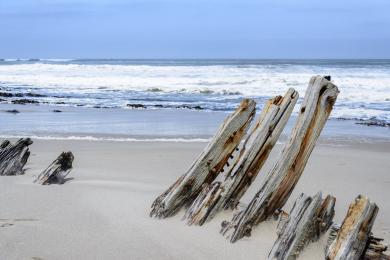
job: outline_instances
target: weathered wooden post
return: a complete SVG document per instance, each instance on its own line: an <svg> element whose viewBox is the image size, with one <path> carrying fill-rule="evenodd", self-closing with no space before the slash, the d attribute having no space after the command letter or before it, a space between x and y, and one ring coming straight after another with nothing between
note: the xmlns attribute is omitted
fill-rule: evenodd
<svg viewBox="0 0 390 260"><path fill-rule="evenodd" d="M72 169L72 166L74 158L72 152L62 152L57 158L57 159L52 162L34 181L34 183L38 183L44 185L55 184L53 183L61 184L65 183L66 179L65 179Z"/></svg>
<svg viewBox="0 0 390 260"><path fill-rule="evenodd" d="M298 98L298 93L293 89L289 89L284 97L277 96L269 100L265 105L262 112L247 136L244 144L236 158L232 163L230 170L227 171L223 182L214 182L210 185L206 185L191 206L188 208L184 217L189 225L194 224L201 225L212 218L217 213L223 209L235 208L239 201L255 178L268 157L269 154L279 137L289 118Z"/></svg>
<svg viewBox="0 0 390 260"><path fill-rule="evenodd" d="M3 141L0 145L0 175L21 175L25 173L24 167L30 155L30 152L28 146L34 142L29 138L22 138L17 141L14 145L8 140Z"/></svg>
<svg viewBox="0 0 390 260"><path fill-rule="evenodd" d="M302 193L295 202L290 214L282 212L279 217L280 218L277 230L278 237L273 246L269 254L268 259L272 259L283 260L287 259L292 260L297 258L300 253L308 243L318 240L329 228L331 226L334 215L335 198L328 195L323 201L320 191L312 198Z"/></svg>
<svg viewBox="0 0 390 260"><path fill-rule="evenodd" d="M204 184L210 184L220 172L236 147L237 147L243 137L246 133L249 125L255 114L255 109L256 103L252 100L248 99L244 99L234 113L229 116L223 123L212 140L186 173L183 175L170 187L153 202L150 216L154 216L160 218L164 218L175 214L183 205L190 204L201 191Z"/></svg>
<svg viewBox="0 0 390 260"><path fill-rule="evenodd" d="M286 144L277 162L261 185L259 190L246 209L233 217L232 221L223 223L221 233L229 237L232 243L245 236L250 236L252 227L263 221L283 207L299 179L318 138L330 114L339 92L337 87L326 78L319 76L315 76L311 78L301 106L296 124L292 132L290 139Z"/></svg>
<svg viewBox="0 0 390 260"><path fill-rule="evenodd" d="M328 241L329 245L326 250L326 260L339 260L348 259L352 260L367 259L390 259L390 257L383 253L387 248L380 243L380 239L374 238L371 234L371 230L378 212L378 208L376 204L371 201L365 196L359 195L350 206L341 226L342 227L336 225L332 227L332 231Z"/></svg>

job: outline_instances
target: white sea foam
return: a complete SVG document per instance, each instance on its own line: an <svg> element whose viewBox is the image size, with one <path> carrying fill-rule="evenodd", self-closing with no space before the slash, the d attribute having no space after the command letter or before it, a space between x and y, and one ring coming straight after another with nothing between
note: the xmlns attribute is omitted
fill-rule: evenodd
<svg viewBox="0 0 390 260"><path fill-rule="evenodd" d="M11 88L22 88L33 91L54 96L66 96L68 104L77 104L125 107L129 100L138 100L147 104L157 104L164 102L173 106L191 102L208 109L231 109L237 104L237 100L243 96L252 97L268 97L282 94L290 87L296 88L302 98L308 82L312 75L331 75L340 92L335 111L331 116L340 116L350 118L368 118L374 116L380 119L390 120L390 64L368 65L361 63L357 65L285 64L259 64L241 66L225 64L221 65L198 66L191 64L178 66L166 65L162 66L140 65L105 64L55 63L36 62L27 63L1 64L0 69L0 86ZM47 97L48 102L55 102Z"/></svg>
<svg viewBox="0 0 390 260"><path fill-rule="evenodd" d="M204 142L208 142L211 140L207 138L133 138L111 137L105 137L83 136L52 136L20 135L0 135L0 138L7 139L29 138L33 139L42 140L69 140L92 141L99 141L122 142L168 142L187 143Z"/></svg>

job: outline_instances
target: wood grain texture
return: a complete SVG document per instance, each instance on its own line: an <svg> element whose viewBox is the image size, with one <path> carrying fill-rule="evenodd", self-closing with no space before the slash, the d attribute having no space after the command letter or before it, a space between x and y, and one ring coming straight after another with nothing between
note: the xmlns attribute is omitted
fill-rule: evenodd
<svg viewBox="0 0 390 260"><path fill-rule="evenodd" d="M187 210L184 218L189 225L195 224L200 226L212 218L216 214L223 209L231 209L235 208L241 198L252 183L253 182L279 137L289 118L298 98L298 93L293 89L289 89L284 97L277 96L269 100L265 105L260 115L246 137L243 145L230 163L230 166L226 172L223 182L217 182L210 184L212 187L206 186L193 203Z"/></svg>
<svg viewBox="0 0 390 260"><path fill-rule="evenodd" d="M302 193L296 200L290 214L283 212L280 214L280 218L277 230L278 237L273 246L268 256L268 259L273 259L282 260L286 259L291 260L296 259L307 244L311 242L316 241L328 230L332 223L334 214L335 198L331 196L327 196L323 201L322 198L321 191L313 197L310 197Z"/></svg>
<svg viewBox="0 0 390 260"><path fill-rule="evenodd" d="M298 118L289 140L286 144L281 154L272 170L270 171L261 185L259 190L239 218L235 217L232 221L224 223L221 233L230 238L230 242L234 242L241 238L250 234L253 227L270 216L276 211L282 208L298 181L301 175L318 138L330 114L339 92L337 87L326 78L319 76L313 76L310 81L303 101L299 113Z"/></svg>
<svg viewBox="0 0 390 260"><path fill-rule="evenodd" d="M20 139L14 144L7 140L3 141L0 145L0 175L21 175L25 173L24 167L30 155L29 147L33 142L29 137Z"/></svg>
<svg viewBox="0 0 390 260"><path fill-rule="evenodd" d="M221 171L231 155L241 141L243 137L246 133L251 122L255 114L255 109L256 103L250 99L244 99L234 113L227 118L217 132L211 141L185 174L181 176L178 180L155 200L152 205L150 215L159 218L164 218L175 214L182 206L191 204L196 197L201 191L203 186L212 183L217 176Z"/></svg>
<svg viewBox="0 0 390 260"><path fill-rule="evenodd" d="M34 181L34 183L38 183L43 185L56 184L62 184L66 182L66 178L68 174L69 174L73 167L73 163L74 157L72 153L73 152L62 152L57 158L57 159L52 162Z"/></svg>
<svg viewBox="0 0 390 260"><path fill-rule="evenodd" d="M334 227L330 235L329 244L326 250L326 260L340 260L345 259L356 260L364 258L366 249L369 248L371 231L373 225L378 211L377 205L364 196L360 195L351 203L347 213L339 229Z"/></svg>

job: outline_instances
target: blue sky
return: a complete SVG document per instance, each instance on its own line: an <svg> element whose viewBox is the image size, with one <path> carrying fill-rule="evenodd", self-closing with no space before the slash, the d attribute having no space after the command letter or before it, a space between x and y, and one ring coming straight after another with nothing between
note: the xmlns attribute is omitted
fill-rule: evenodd
<svg viewBox="0 0 390 260"><path fill-rule="evenodd" d="M390 58L390 0L334 0L326 1L306 0L284 1L276 0L148 0L0 0L0 58L28 58L32 57L49 58Z"/></svg>

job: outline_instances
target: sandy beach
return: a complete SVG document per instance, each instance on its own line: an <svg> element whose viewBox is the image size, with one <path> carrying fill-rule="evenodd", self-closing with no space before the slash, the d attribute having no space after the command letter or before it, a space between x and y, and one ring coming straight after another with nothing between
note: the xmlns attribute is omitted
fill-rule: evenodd
<svg viewBox="0 0 390 260"><path fill-rule="evenodd" d="M231 244L218 233L221 221L230 219L232 213L227 210L202 227L188 227L181 220L183 211L171 218L161 220L149 218L149 211L152 201L186 170L207 143L201 142L186 143L182 142L128 142L61 140L34 140L26 174L21 176L1 177L0 182L0 259L265 259L276 237L275 230L277 222L270 220L253 229L252 236ZM321 190L324 194L332 194L337 197L335 222L340 222L346 213L349 203L360 193L368 196L379 205L379 212L374 228L375 235L390 242L390 204L388 204L390 179L390 142L321 142L314 150L305 170L285 209L292 207L292 201L302 192L311 195ZM70 150L75 154L74 168L70 175L73 179L63 185L42 186L33 183L34 179L60 152ZM243 200L247 203L259 186L256 185L270 168L280 152L282 144L278 144L271 154L269 159ZM300 259L322 259L325 241L324 236L321 241L311 244L303 253Z"/></svg>

